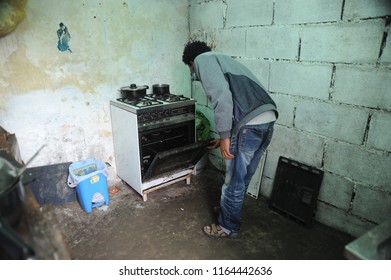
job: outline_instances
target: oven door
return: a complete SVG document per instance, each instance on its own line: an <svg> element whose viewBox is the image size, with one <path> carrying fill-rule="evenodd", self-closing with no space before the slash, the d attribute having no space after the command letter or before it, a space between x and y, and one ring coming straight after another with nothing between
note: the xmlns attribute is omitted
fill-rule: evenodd
<svg viewBox="0 0 391 280"><path fill-rule="evenodd" d="M207 147L211 141L207 140L175 148L157 153L154 158L148 169L144 174L143 181L149 180L158 177L162 177L170 173L192 167L198 162L207 151Z"/></svg>

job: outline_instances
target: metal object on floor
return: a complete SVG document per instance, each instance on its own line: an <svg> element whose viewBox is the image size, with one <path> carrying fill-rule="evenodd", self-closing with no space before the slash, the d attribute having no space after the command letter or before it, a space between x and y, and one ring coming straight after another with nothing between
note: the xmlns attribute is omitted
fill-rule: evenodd
<svg viewBox="0 0 391 280"><path fill-rule="evenodd" d="M0 150L0 259L16 260L29 259L35 258L35 254L33 250L19 235L14 229L20 222L21 217L23 213L23 203L25 199L24 184L34 179L30 174L24 174L26 167L20 164L10 155L5 152ZM34 158L39 151L32 157Z"/></svg>
<svg viewBox="0 0 391 280"><path fill-rule="evenodd" d="M250 196L255 199L259 198L258 197L262 179L263 172L267 154L267 151L265 151L264 155L263 155L255 173L252 178L248 187L246 194Z"/></svg>
<svg viewBox="0 0 391 280"><path fill-rule="evenodd" d="M344 254L347 259L355 259L378 260L391 260L391 217L389 219L370 230L366 233L345 246Z"/></svg>

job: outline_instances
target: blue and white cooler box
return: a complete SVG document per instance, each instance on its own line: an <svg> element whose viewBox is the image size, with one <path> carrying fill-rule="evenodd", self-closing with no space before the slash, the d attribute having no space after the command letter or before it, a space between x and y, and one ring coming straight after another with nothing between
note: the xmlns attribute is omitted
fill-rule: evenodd
<svg viewBox="0 0 391 280"><path fill-rule="evenodd" d="M108 173L107 169L107 165L103 162L95 158L91 158L89 159L72 163L69 167L68 183L69 187L75 187L79 201L85 212L92 212L92 208L100 206L104 204L109 205L109 196L107 180Z"/></svg>

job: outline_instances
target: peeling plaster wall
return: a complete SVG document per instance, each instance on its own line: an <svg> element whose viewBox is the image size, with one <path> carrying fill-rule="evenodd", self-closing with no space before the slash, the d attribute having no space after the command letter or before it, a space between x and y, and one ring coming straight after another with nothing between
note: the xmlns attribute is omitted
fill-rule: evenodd
<svg viewBox="0 0 391 280"><path fill-rule="evenodd" d="M181 61L182 50L188 35L188 2L179 0L133 0L79 1L36 0L28 2L25 8L26 17L12 33L0 38L0 126L12 133L16 133L23 160L27 161L41 145L47 145L33 162L34 166L81 160L91 157L95 157L114 165L109 106L109 101L119 95L118 89L131 83L151 85L155 83L168 83L172 92L190 96L190 79L187 67ZM71 36L69 43L71 51L60 52L57 48L57 32L61 21L66 25Z"/></svg>
<svg viewBox="0 0 391 280"><path fill-rule="evenodd" d="M358 236L390 217L391 209L391 40L390 30L391 1L387 0L241 0L189 0L190 38L204 40L218 51L232 56L248 66L270 92L279 109L280 115L276 123L273 139L268 151L260 191L266 198L271 196L279 157L284 156L323 170L324 176L317 203L316 220L332 227ZM192 89L193 96L198 102L198 108L213 122L213 111L199 82L193 82ZM224 169L224 163L219 151L214 151L210 156L211 162L220 169Z"/></svg>

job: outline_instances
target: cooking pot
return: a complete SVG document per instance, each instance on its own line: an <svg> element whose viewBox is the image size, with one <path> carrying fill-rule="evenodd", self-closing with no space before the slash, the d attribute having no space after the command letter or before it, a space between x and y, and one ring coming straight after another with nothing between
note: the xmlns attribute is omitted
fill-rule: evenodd
<svg viewBox="0 0 391 280"><path fill-rule="evenodd" d="M131 84L130 86L126 86L121 88L120 90L121 94L121 97L136 99L140 98L146 95L147 89L150 88L146 85L138 86L135 84Z"/></svg>
<svg viewBox="0 0 391 280"><path fill-rule="evenodd" d="M155 95L165 95L170 94L169 87L169 85L167 84L154 84L152 87L153 92L151 92Z"/></svg>

